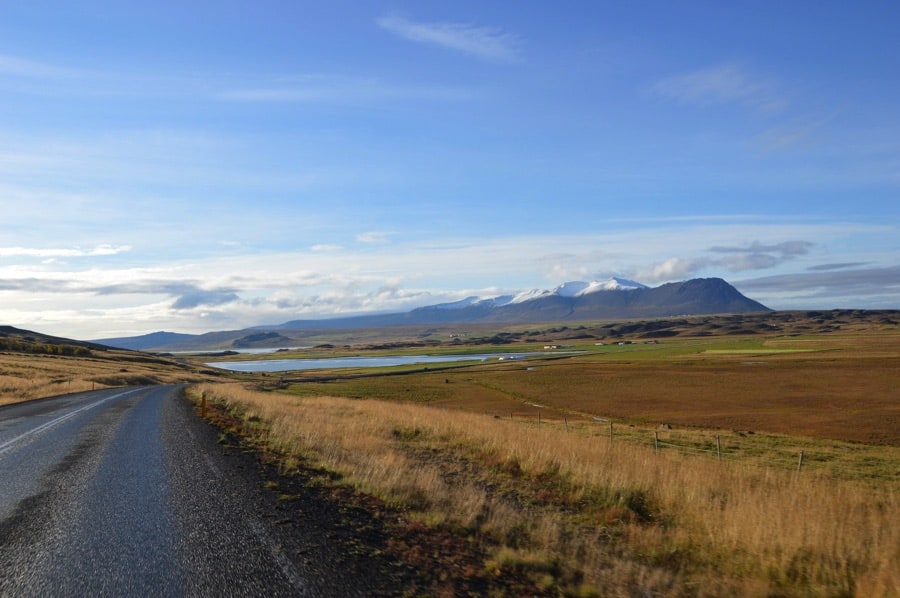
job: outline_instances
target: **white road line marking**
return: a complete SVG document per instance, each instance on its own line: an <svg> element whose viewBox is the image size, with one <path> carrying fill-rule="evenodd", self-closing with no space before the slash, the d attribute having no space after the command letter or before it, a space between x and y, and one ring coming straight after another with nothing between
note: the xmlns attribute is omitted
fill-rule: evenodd
<svg viewBox="0 0 900 598"><path fill-rule="evenodd" d="M141 389L134 389L119 393L84 406L56 418L9 440L0 445L0 456L8 451L19 441L27 437L38 434L43 431L62 423L82 412L104 403L131 393L136 392Z"/></svg>

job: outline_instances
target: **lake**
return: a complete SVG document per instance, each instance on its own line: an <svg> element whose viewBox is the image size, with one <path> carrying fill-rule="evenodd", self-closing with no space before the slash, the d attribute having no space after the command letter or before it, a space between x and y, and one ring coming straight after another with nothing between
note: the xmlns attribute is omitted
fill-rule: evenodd
<svg viewBox="0 0 900 598"><path fill-rule="evenodd" d="M522 359L528 355L539 355L539 353L506 353L500 354L438 355L413 355L397 356L290 359L278 359L251 361L217 362L207 363L208 366L240 372L273 372L299 370L381 367L465 361L514 360Z"/></svg>

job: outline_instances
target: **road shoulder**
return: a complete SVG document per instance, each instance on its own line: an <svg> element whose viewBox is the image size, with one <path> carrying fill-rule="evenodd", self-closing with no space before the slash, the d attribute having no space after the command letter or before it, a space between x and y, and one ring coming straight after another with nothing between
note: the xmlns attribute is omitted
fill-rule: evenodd
<svg viewBox="0 0 900 598"><path fill-rule="evenodd" d="M397 595L417 586L418 573L410 567L390 558L385 550L389 537L381 520L359 505L357 501L348 501L347 492L317 484L314 472L302 472L288 476L281 475L274 463L235 432L227 429L235 423L229 423L223 413L215 419L217 426L196 416L193 405L180 392L172 407L189 428L185 432L197 454L179 456L186 459L209 460L203 469L219 470L225 486L219 491L238 494L264 528L264 533L273 541L275 550L288 562L284 568L294 568L304 580L306 594L317 596L364 596Z"/></svg>

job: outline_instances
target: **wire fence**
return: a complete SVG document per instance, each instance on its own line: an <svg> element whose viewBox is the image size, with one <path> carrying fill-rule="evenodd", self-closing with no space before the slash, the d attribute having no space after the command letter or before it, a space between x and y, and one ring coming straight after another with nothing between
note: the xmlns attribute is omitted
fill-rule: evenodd
<svg viewBox="0 0 900 598"><path fill-rule="evenodd" d="M807 449L777 447L766 441L767 435L759 435L760 441L753 442L754 433L711 434L698 431L679 432L667 426L655 429L617 422L611 417L592 416L588 418L582 415L555 417L542 416L540 411L534 413L508 412L508 419L524 420L538 427L561 427L568 432L588 428L588 435L598 437L606 437L610 443L621 441L648 446L658 453L669 451L713 458L720 461L737 462L750 462L786 469L793 469L799 473L810 460L816 460L816 456ZM818 460L828 460L828 456L820 455ZM541 405L534 404L529 407L541 408Z"/></svg>
<svg viewBox="0 0 900 598"><path fill-rule="evenodd" d="M772 465L784 465L786 460L793 459L796 463L796 472L802 471L806 449L783 449L768 447L764 450L768 453L774 453L783 457L779 458L767 457L761 454L749 455L744 452L739 452L734 447L730 449L723 448L720 435L715 435L715 448L706 448L659 439L659 431L654 433L654 451L659 452L667 447L681 452L698 453L714 456L719 460L740 461L752 458L757 462L766 462ZM758 446L749 448L759 450Z"/></svg>

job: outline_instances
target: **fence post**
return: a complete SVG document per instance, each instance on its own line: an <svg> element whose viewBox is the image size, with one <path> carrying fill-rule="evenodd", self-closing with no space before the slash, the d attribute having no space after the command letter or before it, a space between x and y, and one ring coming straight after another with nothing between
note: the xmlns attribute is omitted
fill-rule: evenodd
<svg viewBox="0 0 900 598"><path fill-rule="evenodd" d="M720 462L721 460L721 453L720 436L716 434L716 445L717 457Z"/></svg>
<svg viewBox="0 0 900 598"><path fill-rule="evenodd" d="M659 451L659 433L657 430L655 433L654 448L656 453L660 452Z"/></svg>
<svg viewBox="0 0 900 598"><path fill-rule="evenodd" d="M797 472L800 473L802 468L804 453L802 449L800 452L798 464L797 468Z"/></svg>
<svg viewBox="0 0 900 598"><path fill-rule="evenodd" d="M541 425L541 415L539 411L538 416L538 426L540 429Z"/></svg>
<svg viewBox="0 0 900 598"><path fill-rule="evenodd" d="M201 417L204 418L206 417L206 398L205 391L201 391Z"/></svg>
<svg viewBox="0 0 900 598"><path fill-rule="evenodd" d="M564 419L565 429L567 433L569 431L567 419L567 416L564 416Z"/></svg>
<svg viewBox="0 0 900 598"><path fill-rule="evenodd" d="M613 439L613 423L614 422L610 421L609 432L610 443L612 443Z"/></svg>

